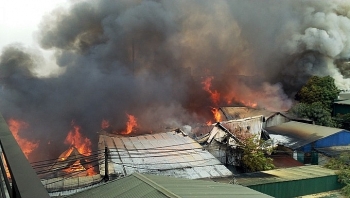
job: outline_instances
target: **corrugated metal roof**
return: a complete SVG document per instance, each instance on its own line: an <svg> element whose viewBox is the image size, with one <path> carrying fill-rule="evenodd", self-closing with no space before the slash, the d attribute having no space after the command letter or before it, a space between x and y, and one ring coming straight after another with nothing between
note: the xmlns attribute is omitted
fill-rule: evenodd
<svg viewBox="0 0 350 198"><path fill-rule="evenodd" d="M284 154L280 154L278 155L273 155L269 156L273 159L273 163L276 168L286 168L300 166L304 166L304 164L296 160L288 155Z"/></svg>
<svg viewBox="0 0 350 198"><path fill-rule="evenodd" d="M246 187L238 185L218 183L209 181L193 180L163 176L134 173L133 174L123 178L109 182L103 185L93 188L68 196L72 198L98 197L101 198L124 197L150 197L154 198L161 197L184 197L188 198L195 197L243 197L249 198L262 197L271 197L264 194Z"/></svg>
<svg viewBox="0 0 350 198"><path fill-rule="evenodd" d="M116 136L105 134L101 134L99 137L99 149L103 151L106 145L110 152L111 159L108 166L110 174L125 175L129 175L135 172L170 176L193 179L200 178L229 176L233 174L211 154L202 148L197 142L181 133L171 132L165 132L167 133L162 133L129 137ZM104 164L100 163L100 173L104 176Z"/></svg>
<svg viewBox="0 0 350 198"><path fill-rule="evenodd" d="M316 148L315 148L318 152L322 153L327 156L331 157L335 157L338 156L343 153L349 153L350 151L350 146L334 146L332 147Z"/></svg>
<svg viewBox="0 0 350 198"><path fill-rule="evenodd" d="M228 120L233 120L247 118L262 115L265 117L269 117L275 114L277 112L272 112L265 109L257 109L246 107L220 107L220 109L227 121Z"/></svg>
<svg viewBox="0 0 350 198"><path fill-rule="evenodd" d="M337 104L348 105L350 105L350 100L341 100L333 103Z"/></svg>
<svg viewBox="0 0 350 198"><path fill-rule="evenodd" d="M270 135L271 139L277 140L279 144L292 149L296 149L315 141L334 134L345 130L341 129L322 126L309 124L299 122L289 121L291 122L284 123L280 125L275 126L266 128L266 130Z"/></svg>
<svg viewBox="0 0 350 198"><path fill-rule="evenodd" d="M261 134L262 128L262 115L243 119L225 121L215 124L212 130L210 131L209 136L207 140L207 143L211 143L213 139L214 139L219 142L223 142L225 139L228 132L230 135L234 140L228 144L232 146L238 146L236 142L240 142L240 140L237 136L244 137L242 136L251 135L256 135L259 139Z"/></svg>
<svg viewBox="0 0 350 198"><path fill-rule="evenodd" d="M301 166L289 168L271 170L251 173L247 173L235 176L236 180L237 180L238 184L245 186L250 186L254 185L289 181L306 179L322 177L333 175L336 175L335 171L330 169L324 168L318 165L312 165L308 166Z"/></svg>

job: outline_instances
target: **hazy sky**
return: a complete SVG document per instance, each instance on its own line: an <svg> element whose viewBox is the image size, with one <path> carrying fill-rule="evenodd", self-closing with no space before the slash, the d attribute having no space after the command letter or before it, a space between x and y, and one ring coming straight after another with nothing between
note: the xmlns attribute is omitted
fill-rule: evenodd
<svg viewBox="0 0 350 198"><path fill-rule="evenodd" d="M37 42L34 41L34 35L33 35L38 28L38 24L39 24L44 14L50 13L55 7L62 6L66 4L67 0L52 0L48 1L44 0L34 0L30 1L22 0L0 0L0 49L7 45L15 42L17 43L21 43L26 46L37 46Z"/></svg>

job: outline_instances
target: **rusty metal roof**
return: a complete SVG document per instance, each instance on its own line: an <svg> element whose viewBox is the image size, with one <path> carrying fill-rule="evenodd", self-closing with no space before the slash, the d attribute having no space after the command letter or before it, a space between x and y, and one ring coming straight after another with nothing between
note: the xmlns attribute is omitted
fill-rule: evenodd
<svg viewBox="0 0 350 198"><path fill-rule="evenodd" d="M304 164L296 160L288 155L284 154L276 154L269 156L273 159L273 163L276 168L287 168L299 166L304 166Z"/></svg>
<svg viewBox="0 0 350 198"><path fill-rule="evenodd" d="M267 195L240 185L227 184L214 182L210 181L196 180L153 175L134 173L133 174L117 180L112 181L100 186L93 188L68 196L72 198L99 197L99 198L120 197L157 197L161 198L166 197L187 197L185 198L198 197L208 198L215 197L225 197L258 198L271 197Z"/></svg>
<svg viewBox="0 0 350 198"><path fill-rule="evenodd" d="M111 158L108 164L109 173L119 175L129 175L135 172L170 176L193 179L200 178L229 176L233 174L218 160L195 141L182 133L173 132L143 135L133 137L115 136L108 134L99 134L99 150L103 150L107 146L110 153ZM100 174L104 175L105 167L104 162L101 161L100 168ZM100 159L104 159L102 155Z"/></svg>
<svg viewBox="0 0 350 198"><path fill-rule="evenodd" d="M291 121L279 125L266 128L266 130L270 135L271 139L274 139L274 141L278 141L278 144L292 149L296 149L323 138L334 134L339 132L344 131L343 129L328 127L303 123L299 122Z"/></svg>

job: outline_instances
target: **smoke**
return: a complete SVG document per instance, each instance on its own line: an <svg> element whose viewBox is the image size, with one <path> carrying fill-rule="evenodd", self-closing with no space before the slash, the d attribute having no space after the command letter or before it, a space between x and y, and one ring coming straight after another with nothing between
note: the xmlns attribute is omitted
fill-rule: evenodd
<svg viewBox="0 0 350 198"><path fill-rule="evenodd" d="M148 0L92 1L77 1L68 8L59 8L43 18L37 37L41 48L55 51L55 61L63 72L43 77L36 72L47 63L35 50L13 45L3 48L0 60L0 109L5 118L15 118L28 122L30 127L29 138L39 139L43 142L51 142L52 147L61 145L71 126L72 121L82 127L82 132L94 142L102 120L108 120L114 131L123 131L127 118L126 114L135 115L140 132L161 131L168 127L177 127L199 123L204 123L212 118L210 109L218 105L256 104L260 107L278 111L288 109L291 105L293 95L311 75L330 75L335 78L338 86L347 90L350 86L349 80L344 78L333 62L339 59L348 59L350 51L349 43L350 17L348 13L349 4L344 1L279 1L275 0L257 1L222 0L213 2L209 0L185 1ZM212 78L210 89L220 93L220 104L214 104L208 92L203 89L203 81L208 78Z"/></svg>

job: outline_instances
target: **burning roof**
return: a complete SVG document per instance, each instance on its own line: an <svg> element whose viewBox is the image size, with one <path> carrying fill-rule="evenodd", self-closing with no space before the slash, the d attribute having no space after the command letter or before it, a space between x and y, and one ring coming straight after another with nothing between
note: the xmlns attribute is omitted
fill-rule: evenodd
<svg viewBox="0 0 350 198"><path fill-rule="evenodd" d="M72 120L81 127L83 135L89 139L96 138L95 132L100 130L102 120L108 120L110 125L117 131L129 133L125 125L129 120L132 125L137 119L137 127L146 133L169 126L178 128L186 124L204 123L208 121L212 123L220 121L217 117L213 119L211 110L216 109L220 106L235 105L255 106L279 111L288 109L292 103L293 94L313 75L331 75L339 88L350 89L350 80L341 75L333 60L349 58L350 54L350 18L347 13L349 2L345 1L267 1L252 0L255 2L235 0L212 1L208 0L180 1L135 0L121 1L99 0L83 0L70 2L67 7L58 8L44 17L36 35L37 41L34 48L13 44L3 48L0 57L0 108L6 120L12 118L21 120L28 124L28 137L34 140L40 140L36 155L53 156L50 152L65 149L61 145L71 127ZM53 56L47 58L36 52L49 49ZM51 71L51 61L57 69L44 76L43 71Z"/></svg>
<svg viewBox="0 0 350 198"><path fill-rule="evenodd" d="M83 176L90 175L91 170L91 163L90 165L91 157L90 159L86 156L79 153L78 149L72 146L69 148L60 155L56 161L49 169L50 172L57 176L65 176L69 175L71 178L72 174L74 176Z"/></svg>

